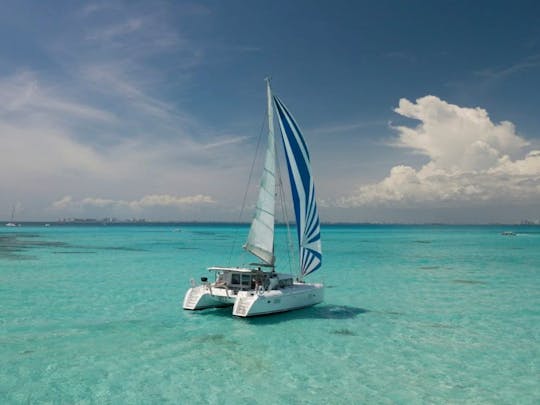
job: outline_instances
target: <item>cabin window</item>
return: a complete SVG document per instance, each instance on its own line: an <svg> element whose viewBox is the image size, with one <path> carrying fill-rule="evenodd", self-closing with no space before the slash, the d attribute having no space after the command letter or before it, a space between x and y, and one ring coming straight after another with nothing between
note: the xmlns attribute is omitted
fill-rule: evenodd
<svg viewBox="0 0 540 405"><path fill-rule="evenodd" d="M279 281L279 286L281 287L285 287L292 286L293 284L293 279L283 279Z"/></svg>
<svg viewBox="0 0 540 405"><path fill-rule="evenodd" d="M241 276L242 286L248 286L248 288L251 284L251 276L248 274L242 274Z"/></svg>
<svg viewBox="0 0 540 405"><path fill-rule="evenodd" d="M240 274L236 273L232 273L231 276L231 284L234 284L239 285L240 283Z"/></svg>

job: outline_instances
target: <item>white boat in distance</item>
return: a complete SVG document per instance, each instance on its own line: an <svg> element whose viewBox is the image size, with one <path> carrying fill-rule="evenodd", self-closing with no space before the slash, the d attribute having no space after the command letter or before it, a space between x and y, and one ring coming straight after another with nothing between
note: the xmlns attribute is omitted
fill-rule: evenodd
<svg viewBox="0 0 540 405"><path fill-rule="evenodd" d="M248 317L288 311L314 305L322 302L324 297L324 284L304 282L304 277L321 268L322 257L319 216L315 197L314 182L311 174L310 159L306 144L298 127L291 114L280 100L272 94L269 82L267 79L268 141L264 166L255 213L244 249L257 257L262 262L244 267L211 267L207 270L215 274L215 281L209 282L207 277L201 277L202 285L196 285L194 279L183 300L183 309L194 310L223 306L233 306L232 314L241 317ZM299 265L298 276L275 272L274 239L276 185L276 155L274 135L274 106L275 106L285 152L295 214L298 242Z"/></svg>
<svg viewBox="0 0 540 405"><path fill-rule="evenodd" d="M15 213L15 204L12 209L11 217L11 221L10 222L5 224L5 226L10 227L15 227L19 226L15 223L14 219Z"/></svg>

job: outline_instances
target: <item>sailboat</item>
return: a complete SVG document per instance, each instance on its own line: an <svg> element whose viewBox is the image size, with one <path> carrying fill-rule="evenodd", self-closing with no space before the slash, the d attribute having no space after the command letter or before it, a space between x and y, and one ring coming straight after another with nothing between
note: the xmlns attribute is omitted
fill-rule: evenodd
<svg viewBox="0 0 540 405"><path fill-rule="evenodd" d="M208 277L201 277L201 284L197 285L193 279L183 301L183 308L187 310L196 310L224 306L233 306L232 314L239 317L249 317L277 313L311 306L322 302L324 298L324 284L304 282L304 278L321 267L322 257L319 216L315 196L314 182L311 173L310 158L306 143L292 115L279 98L272 95L270 84L267 78L267 99L268 139L263 172L261 177L259 193L254 216L244 249L258 258L259 262L242 267L211 267L207 269L216 276L213 282L208 281ZM276 193L276 154L274 130L274 106L279 125L285 153L296 222L298 245L298 273L295 278L292 274L276 272L276 259L274 253L275 205Z"/></svg>
<svg viewBox="0 0 540 405"><path fill-rule="evenodd" d="M10 227L16 227L17 225L14 220L15 212L15 204L12 209L11 218L10 222L5 224L5 226Z"/></svg>

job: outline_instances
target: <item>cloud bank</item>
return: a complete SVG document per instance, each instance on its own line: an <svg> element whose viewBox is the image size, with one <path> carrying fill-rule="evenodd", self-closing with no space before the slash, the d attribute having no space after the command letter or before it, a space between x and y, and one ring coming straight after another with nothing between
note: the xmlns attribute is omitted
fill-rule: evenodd
<svg viewBox="0 0 540 405"><path fill-rule="evenodd" d="M540 198L540 150L524 151L530 144L517 134L514 125L507 121L496 123L492 122L486 110L479 108L467 108L447 103L437 97L429 95L412 102L403 98L395 112L405 117L421 121L416 127L397 126L398 137L393 145L411 150L426 157L430 160L418 169L403 164L394 166L387 177L377 183L360 186L354 194L341 198L338 205L344 207L372 206L380 204L403 206L442 203L452 205L463 205L479 203L531 203Z"/></svg>
<svg viewBox="0 0 540 405"><path fill-rule="evenodd" d="M137 200L128 201L88 197L78 201L74 200L72 196L66 196L56 201L52 204L52 208L60 210L74 208L81 208L89 206L97 207L101 208L105 207L116 208L129 208L133 210L139 210L150 207L173 207L180 208L191 205L200 204L213 204L217 202L210 196L201 194L190 196L175 196L166 194L156 195L147 195Z"/></svg>

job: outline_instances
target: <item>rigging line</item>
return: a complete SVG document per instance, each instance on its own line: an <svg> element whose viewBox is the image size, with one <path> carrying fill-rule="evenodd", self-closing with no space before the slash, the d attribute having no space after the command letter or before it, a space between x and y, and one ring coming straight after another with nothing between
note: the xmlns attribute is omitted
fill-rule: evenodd
<svg viewBox="0 0 540 405"><path fill-rule="evenodd" d="M259 150L265 127L265 123L268 113L268 108L266 108L261 126L260 131L258 138L255 152L253 160L251 166L250 170L247 184L243 198L241 209L237 221L237 225L233 234L233 240L229 256L228 262L228 266L232 265L231 264L232 257L238 238L238 234L242 218L245 207L247 196L252 179L255 163L259 154Z"/></svg>
<svg viewBox="0 0 540 405"><path fill-rule="evenodd" d="M290 274L293 274L292 261L292 255L291 255L293 247L290 231L289 220L287 212L288 212L288 207L286 202L283 184L280 167L279 153L276 153L276 162L277 160L276 169L277 173L279 193L280 197L280 204L281 208L284 218L287 231L287 249L286 247L288 257L289 267Z"/></svg>

